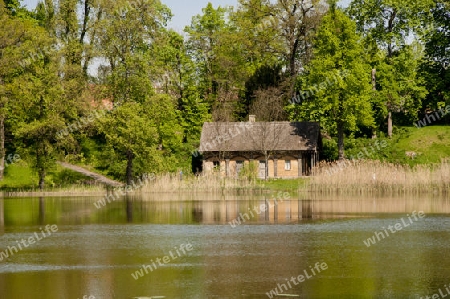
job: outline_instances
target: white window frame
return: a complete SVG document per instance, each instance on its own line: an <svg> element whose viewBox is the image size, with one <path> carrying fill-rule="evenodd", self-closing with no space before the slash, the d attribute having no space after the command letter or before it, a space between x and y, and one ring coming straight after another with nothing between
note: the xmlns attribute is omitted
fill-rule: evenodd
<svg viewBox="0 0 450 299"><path fill-rule="evenodd" d="M285 171L289 171L293 168L290 167L292 166L291 164L291 160L285 160Z"/></svg>

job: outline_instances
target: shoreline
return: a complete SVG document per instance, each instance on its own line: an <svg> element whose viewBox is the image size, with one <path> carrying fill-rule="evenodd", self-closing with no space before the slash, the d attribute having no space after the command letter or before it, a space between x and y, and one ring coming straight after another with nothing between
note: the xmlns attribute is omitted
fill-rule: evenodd
<svg viewBox="0 0 450 299"><path fill-rule="evenodd" d="M433 195L438 196L448 195L450 192L449 188L438 187L434 189L422 188L417 188L405 189L401 186L395 189L389 189L379 188L367 189L367 186L360 186L360 188L335 188L331 186L322 186L316 189L311 187L294 190L285 189L284 191L298 196L304 195L325 196L323 197L334 196L357 196L361 197L370 196L378 196L382 197L389 196ZM223 190L186 190L186 189L167 191L151 191L131 192L119 196L119 198L158 195L177 196L184 196L188 197L195 196L210 195L227 197L232 196L254 196L267 195L281 191L277 188L236 189L232 188ZM106 197L110 195L112 191L73 191L69 190L63 191L0 191L0 199L36 197L43 197L47 198L54 197Z"/></svg>
<svg viewBox="0 0 450 299"><path fill-rule="evenodd" d="M113 195L129 196L151 194L164 194L175 195L186 194L194 196L202 194L237 195L243 195L266 194L281 191L297 194L338 195L397 195L434 194L448 195L450 188L450 163L446 161L439 164L411 167L376 161L356 160L351 167L341 167L336 171L331 172L329 170L337 167L335 163L323 163L314 171L316 175L289 179L270 178L266 180L256 178L256 175L250 178L245 177L241 178L223 177L220 172L199 176L190 175L182 178L177 174L172 173L158 175L151 180L140 181L129 186L112 188L101 185L70 185L66 187L54 187L41 191L32 186L25 186L21 188L0 188L0 197L44 197L57 196L86 197L115 196Z"/></svg>

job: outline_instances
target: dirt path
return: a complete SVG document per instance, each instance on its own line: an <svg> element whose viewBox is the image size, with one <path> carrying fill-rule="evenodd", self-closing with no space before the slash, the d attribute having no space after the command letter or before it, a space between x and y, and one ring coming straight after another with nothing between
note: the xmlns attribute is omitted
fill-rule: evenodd
<svg viewBox="0 0 450 299"><path fill-rule="evenodd" d="M124 184L120 182L112 180L104 176L90 171L78 166L63 162L56 162L63 167L82 174L86 176L90 177L103 184L114 187L119 187L124 186Z"/></svg>

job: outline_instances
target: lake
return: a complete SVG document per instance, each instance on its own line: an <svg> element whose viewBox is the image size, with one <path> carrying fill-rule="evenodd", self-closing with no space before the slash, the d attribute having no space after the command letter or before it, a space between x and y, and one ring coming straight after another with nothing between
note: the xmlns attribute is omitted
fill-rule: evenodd
<svg viewBox="0 0 450 299"><path fill-rule="evenodd" d="M304 194L295 197L276 195L235 196L199 195L171 195L158 194L139 197L130 197L98 207L94 204L101 198L90 197L34 198L0 198L0 298L11 299L27 298L40 299L82 298L99 299L144 297L151 298L386 298L444 298L450 294L450 223L450 200L439 196L393 197L330 197Z"/></svg>

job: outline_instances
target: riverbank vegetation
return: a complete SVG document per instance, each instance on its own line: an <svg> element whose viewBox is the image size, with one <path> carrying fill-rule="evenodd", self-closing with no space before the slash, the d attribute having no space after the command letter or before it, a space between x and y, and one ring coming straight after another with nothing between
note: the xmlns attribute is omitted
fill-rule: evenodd
<svg viewBox="0 0 450 299"><path fill-rule="evenodd" d="M357 154L371 148L376 149L375 140L369 139L350 139L346 146L346 150L355 160L347 160L340 162L329 162L323 161L315 171L313 176L299 179L283 180L257 180L256 169L246 169L239 178L224 178L217 172L207 176L184 173L180 176L180 172L174 173L158 174L141 190L146 193L153 192L198 192L231 193L235 192L252 193L277 191L302 192L395 192L443 192L449 185L449 160L444 157L450 157L450 130L444 126L431 126L420 129L414 128L395 128L398 133L391 139L381 137L377 139L378 143L386 141L387 146L374 151L368 151L371 155L365 155L363 160L357 160ZM73 192L83 194L104 192L105 188L94 181L70 170L64 169L58 165L46 176L46 192ZM25 161L21 161L6 168L4 180L0 182L0 190L16 192L37 192L38 176ZM329 155L337 155L337 147L329 147ZM407 151L415 152L416 156L406 156ZM89 168L88 164L81 166Z"/></svg>
<svg viewBox="0 0 450 299"><path fill-rule="evenodd" d="M412 1L368 1L354 0L345 8L339 8L335 1L287 1L239 0L237 7L216 7L209 3L181 34L167 27L173 13L160 0L104 0L44 0L31 11L15 0L0 0L0 179L2 190L43 190L73 188L98 188L93 182L58 166L57 160L82 166L127 184L147 173L156 173L158 178L153 184L153 191L174 190L260 190L264 184L277 189L287 182L262 182L250 179L240 180L201 176L201 158L191 154L198 149L201 129L204 122L246 121L251 113L260 121L309 121L320 122L324 143L323 160L329 162L361 156L368 160L379 160L386 168L386 174L404 170L406 177L415 173L432 174L440 166L435 179L447 183L437 175L445 173L445 164L440 164L442 158L448 157L450 106L448 86L450 82L449 54L450 32L449 2L440 0ZM317 186L327 182L315 178L294 180L303 191L311 181ZM18 154L23 159L4 168L5 156ZM376 140L388 143L384 148L373 147ZM430 164L419 171L412 167L418 164ZM184 172L184 181L176 180L180 171ZM356 181L349 178L349 187ZM386 15L392 22L385 22Z"/></svg>
<svg viewBox="0 0 450 299"><path fill-rule="evenodd" d="M450 189L450 160L444 160L440 163L432 164L420 164L413 166L383 162L376 160L355 160L335 163L321 163L320 167L316 168L313 176L296 179L274 179L266 180L256 179L256 173L254 179L242 178L225 178L219 173L203 176L171 174L163 174L151 179L141 188L131 189L130 194L169 193L189 193L193 194L210 193L227 195L234 194L266 194L276 192L332 194L419 194L423 193L438 194L447 194ZM32 185L2 187L3 194L7 196L14 196L51 195L58 196L63 195L98 196L107 192L105 187L96 183L87 184L81 181L68 185L56 185L46 188L43 192Z"/></svg>
<svg viewBox="0 0 450 299"><path fill-rule="evenodd" d="M407 165L394 164L377 161L355 161L344 164L335 163L322 165L317 171L316 175L311 178L308 189L312 192L324 193L349 194L419 194L423 193L440 194L447 194L450 190L450 159L437 164L432 164L418 165L411 167Z"/></svg>

